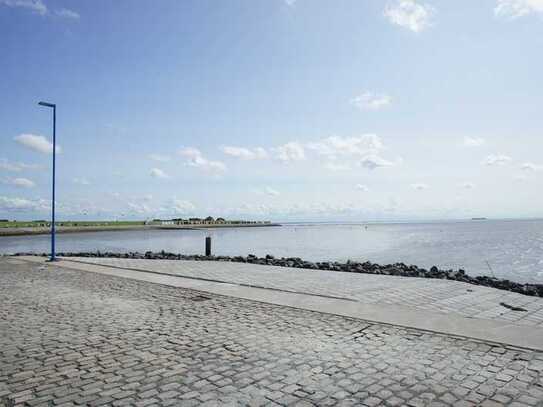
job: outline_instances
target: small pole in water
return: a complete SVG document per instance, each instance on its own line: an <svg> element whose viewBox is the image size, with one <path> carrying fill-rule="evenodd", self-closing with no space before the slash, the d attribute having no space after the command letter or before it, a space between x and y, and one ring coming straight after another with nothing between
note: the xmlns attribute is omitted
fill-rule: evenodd
<svg viewBox="0 0 543 407"><path fill-rule="evenodd" d="M485 260L486 263L488 267L491 272L493 278L496 278L492 269L488 261L489 260Z"/></svg>
<svg viewBox="0 0 543 407"><path fill-rule="evenodd" d="M207 256L211 256L211 236L206 236L205 241L205 255Z"/></svg>

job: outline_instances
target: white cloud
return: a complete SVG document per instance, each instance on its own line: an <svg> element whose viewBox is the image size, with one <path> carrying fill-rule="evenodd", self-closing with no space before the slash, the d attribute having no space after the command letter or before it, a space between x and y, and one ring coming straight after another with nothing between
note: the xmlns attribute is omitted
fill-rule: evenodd
<svg viewBox="0 0 543 407"><path fill-rule="evenodd" d="M52 154L53 150L53 144L43 136L39 135L27 134L21 134L13 138L16 142L35 151L46 154ZM60 146L56 146L56 152L58 153L62 152Z"/></svg>
<svg viewBox="0 0 543 407"><path fill-rule="evenodd" d="M28 9L38 14L42 15L46 15L48 10L45 4L40 0L0 0L0 4L9 7L16 7Z"/></svg>
<svg viewBox="0 0 543 407"><path fill-rule="evenodd" d="M351 156L364 156L370 154L375 154L383 149L384 146L381 140L377 135L371 134L366 134L361 136L349 137L345 137L333 136L314 142L307 144L307 148L315 151L321 155L330 157Z"/></svg>
<svg viewBox="0 0 543 407"><path fill-rule="evenodd" d="M470 137L466 136L465 138L464 136L463 145L466 147L478 147L484 145L486 141L482 138L478 137Z"/></svg>
<svg viewBox="0 0 543 407"><path fill-rule="evenodd" d="M423 183L415 183L410 185L411 188L416 190L419 191L425 190L429 189L429 186L427 184Z"/></svg>
<svg viewBox="0 0 543 407"><path fill-rule="evenodd" d="M26 169L35 169L39 167L37 165L21 163L19 162L11 162L5 158L1 158L3 159L0 159L0 169L3 170L14 172L18 172L22 171Z"/></svg>
<svg viewBox="0 0 543 407"><path fill-rule="evenodd" d="M281 161L286 162L296 161L300 161L305 159L305 150L303 145L297 141L293 141L285 144L273 149L276 155L276 158Z"/></svg>
<svg viewBox="0 0 543 407"><path fill-rule="evenodd" d="M384 159L380 155L384 149L384 145L380 138L374 134L366 134L361 136L349 137L345 137L333 136L314 142L307 144L307 148L314 151L318 154L326 159L325 167L334 171L343 170L347 170L351 168L351 164L372 170L381 167L389 167L399 164L399 161L394 162Z"/></svg>
<svg viewBox="0 0 543 407"><path fill-rule="evenodd" d="M502 154L492 154L487 157L483 162L483 164L488 166L499 165L503 165L513 160L509 156Z"/></svg>
<svg viewBox="0 0 543 407"><path fill-rule="evenodd" d="M189 213L193 213L196 209L195 205L191 201L176 199L178 198L171 199L160 205L157 203L153 204L154 201L152 195L146 195L142 197L135 198L131 201L126 203L131 214L144 215L149 217L154 216L175 216L184 215Z"/></svg>
<svg viewBox="0 0 543 407"><path fill-rule="evenodd" d="M242 147L226 146L222 148L223 153L230 156L245 160L251 160L264 159L268 157L268 153L264 148L258 147L253 149Z"/></svg>
<svg viewBox="0 0 543 407"><path fill-rule="evenodd" d="M387 160L377 155L368 155L360 160L359 165L364 168L371 170L382 167L390 167L398 164L401 160L394 162Z"/></svg>
<svg viewBox="0 0 543 407"><path fill-rule="evenodd" d="M357 184L355 188L360 191L365 192L369 192L369 188L365 185L361 184Z"/></svg>
<svg viewBox="0 0 543 407"><path fill-rule="evenodd" d="M534 171L532 172L543 170L543 165L533 164L535 163L530 162L526 162L521 165L521 169L525 171Z"/></svg>
<svg viewBox="0 0 543 407"><path fill-rule="evenodd" d="M80 18L80 14L72 10L64 8L60 9L55 11L55 14L60 17L70 19L79 20Z"/></svg>
<svg viewBox="0 0 543 407"><path fill-rule="evenodd" d="M172 206L171 207L173 211L177 214L188 214L194 212L196 208L194 204L192 202L185 200L174 199L172 202Z"/></svg>
<svg viewBox="0 0 543 407"><path fill-rule="evenodd" d="M167 179L170 178L168 174L167 174L162 170L158 168L152 168L150 172L150 175L155 178L163 179Z"/></svg>
<svg viewBox="0 0 543 407"><path fill-rule="evenodd" d="M26 178L18 177L20 178L6 178L2 180L2 183L13 186L17 187L26 188L32 188L36 185L33 181Z"/></svg>
<svg viewBox="0 0 543 407"><path fill-rule="evenodd" d="M384 108L390 105L393 99L388 95L384 94L376 94L372 92L364 92L351 100L351 103L358 108L362 110L379 110Z"/></svg>
<svg viewBox="0 0 543 407"><path fill-rule="evenodd" d="M212 161L205 158L201 152L201 151L196 148L190 147L185 147L180 150L179 153L182 156L186 158L186 165L198 168L206 172L214 175L218 175L223 173L227 170L225 164L219 161Z"/></svg>
<svg viewBox="0 0 543 407"><path fill-rule="evenodd" d="M431 6L426 4L421 4L413 0L396 0L393 4L389 4L385 9L384 14L387 19L392 23L408 29L414 32L420 32L431 26L433 17L435 13L435 9Z"/></svg>
<svg viewBox="0 0 543 407"><path fill-rule="evenodd" d="M474 184L471 182L465 182L461 184L460 183L459 187L465 189L470 190L475 188L475 184Z"/></svg>
<svg viewBox="0 0 543 407"><path fill-rule="evenodd" d="M170 157L166 155L156 154L150 154L149 157L152 160L159 162L169 162L171 158Z"/></svg>
<svg viewBox="0 0 543 407"><path fill-rule="evenodd" d="M18 172L22 170L22 167L16 163L11 163L6 159L0 159L0 169L14 172Z"/></svg>
<svg viewBox="0 0 543 407"><path fill-rule="evenodd" d="M43 16L50 16L54 13L49 13L48 8L42 0L0 0L0 6L4 5L4 6L16 8L22 8L27 9L33 12ZM54 15L63 18L75 20L79 20L81 16L77 12L66 8L62 8L55 11Z"/></svg>
<svg viewBox="0 0 543 407"><path fill-rule="evenodd" d="M497 0L497 4L494 9L494 13L496 17L514 19L528 15L534 13L543 13L543 0Z"/></svg>
<svg viewBox="0 0 543 407"><path fill-rule="evenodd" d="M32 202L26 199L22 198L11 198L3 196L0 196L0 209L5 210L31 209L33 207Z"/></svg>
<svg viewBox="0 0 543 407"><path fill-rule="evenodd" d="M331 171L347 171L359 167L373 170L377 168L397 166L404 161L400 158L393 160L386 159L381 154L386 149L380 137L374 134L364 134L359 136L349 137L332 136L314 141L304 143L297 141L292 141L282 145L267 149L260 147L250 148L235 146L225 146L220 148L224 154L243 160L256 160L271 157L279 161L286 163L311 159L317 159L319 164ZM186 165L197 167L214 174L219 174L225 171L226 167L222 162L209 160L203 156L201 151L193 147L184 147L178 153L187 159Z"/></svg>
<svg viewBox="0 0 543 407"><path fill-rule="evenodd" d="M253 192L259 195L278 196L282 194L279 191L268 186L265 187L256 189L253 190Z"/></svg>
<svg viewBox="0 0 543 407"><path fill-rule="evenodd" d="M73 178L73 183L80 185L90 185L90 182L85 178Z"/></svg>
<svg viewBox="0 0 543 407"><path fill-rule="evenodd" d="M141 203L128 202L127 204L129 211L130 212L134 214L143 215L148 214L153 212L153 211L147 204Z"/></svg>
<svg viewBox="0 0 543 407"><path fill-rule="evenodd" d="M46 211L50 209L50 203L42 199L32 200L27 200L29 199L15 197L15 198L0 196L0 210L11 211L22 211L27 210L34 211Z"/></svg>
<svg viewBox="0 0 543 407"><path fill-rule="evenodd" d="M280 192L270 187L266 187L265 189L265 193L268 195L273 196L279 196L280 194Z"/></svg>
<svg viewBox="0 0 543 407"><path fill-rule="evenodd" d="M15 186L20 187L27 188L31 188L35 187L36 184L33 181L26 178L13 178L10 183Z"/></svg>
<svg viewBox="0 0 543 407"><path fill-rule="evenodd" d="M290 7L294 6L297 0L283 0L286 5Z"/></svg>

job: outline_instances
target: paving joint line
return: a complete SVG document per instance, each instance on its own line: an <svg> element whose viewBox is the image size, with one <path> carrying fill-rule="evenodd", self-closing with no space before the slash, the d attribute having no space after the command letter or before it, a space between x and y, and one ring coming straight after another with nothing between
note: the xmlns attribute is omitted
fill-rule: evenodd
<svg viewBox="0 0 543 407"><path fill-rule="evenodd" d="M222 280L182 275L136 268L130 267L125 267L95 263L78 260L70 260L63 257L62 260L64 261L83 264L106 267L116 269L128 270L153 274L184 278L202 281L212 282L216 283L236 285L244 287L263 289L273 291L285 292L290 293L325 298L350 301L353 302L359 302L358 300L346 297L330 296L332 295L308 293L292 290L282 289L242 283L235 283Z"/></svg>

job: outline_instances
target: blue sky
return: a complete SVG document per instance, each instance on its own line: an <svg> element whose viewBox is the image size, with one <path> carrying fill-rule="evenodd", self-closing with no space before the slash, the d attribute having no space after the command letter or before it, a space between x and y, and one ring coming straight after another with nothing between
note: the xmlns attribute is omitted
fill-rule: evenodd
<svg viewBox="0 0 543 407"><path fill-rule="evenodd" d="M433 219L473 217L543 217L543 92L543 0L426 0L344 0L335 2L311 0L213 1L124 1L0 0L0 76L0 218L29 219L48 217L50 193L51 112L36 105L40 99L57 103L58 199L60 219L133 219L212 214L231 218L356 220Z"/></svg>

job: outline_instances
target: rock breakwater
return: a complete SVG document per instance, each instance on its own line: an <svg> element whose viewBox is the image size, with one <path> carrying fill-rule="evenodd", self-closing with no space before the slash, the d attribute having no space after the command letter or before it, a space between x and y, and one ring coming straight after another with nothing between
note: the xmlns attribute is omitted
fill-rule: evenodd
<svg viewBox="0 0 543 407"><path fill-rule="evenodd" d="M60 257L97 257L139 259L170 260L219 261L233 262L317 270L385 275L411 277L442 279L465 282L470 284L495 288L532 296L543 297L543 284L520 283L488 276L469 276L463 269L453 270L444 270L434 266L429 269L421 268L415 265L400 263L381 265L367 261L363 262L348 261L344 262L315 262L307 261L297 257L277 258L272 255L260 257L251 254L247 256L211 256L178 254L163 251L157 252L148 251L144 253L139 252L117 253L96 251L98 252L82 252L56 253ZM15 255L35 255L35 253L19 253ZM45 252L42 256L48 256Z"/></svg>

